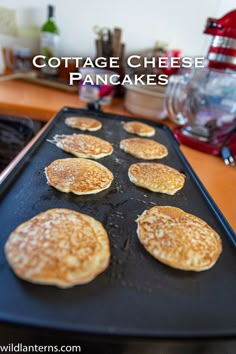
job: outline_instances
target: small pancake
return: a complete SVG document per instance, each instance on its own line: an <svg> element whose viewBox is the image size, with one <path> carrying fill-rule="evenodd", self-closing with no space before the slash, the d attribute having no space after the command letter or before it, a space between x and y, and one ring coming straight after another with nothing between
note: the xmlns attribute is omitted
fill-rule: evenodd
<svg viewBox="0 0 236 354"><path fill-rule="evenodd" d="M220 236L203 220L178 208L169 206L155 206L150 209L145 211L137 220L138 226L137 233L140 241L149 253L159 261L171 267L188 271L201 271L209 269L216 263L222 251L222 244Z"/></svg>
<svg viewBox="0 0 236 354"><path fill-rule="evenodd" d="M163 145L159 143L154 140L141 138L132 138L128 139L125 139L120 142L120 148L126 152L138 158L150 160L155 159L160 159L168 155L168 151L166 147Z"/></svg>
<svg viewBox="0 0 236 354"><path fill-rule="evenodd" d="M86 158L99 159L112 154L113 150L112 145L108 142L100 138L91 135L79 134L74 134L72 135L55 135L52 141L48 141L53 143L58 147L67 152L78 157Z"/></svg>
<svg viewBox="0 0 236 354"><path fill-rule="evenodd" d="M65 120L65 124L72 128L79 129L83 131L96 131L102 128L102 123L96 119L84 117L67 117Z"/></svg>
<svg viewBox="0 0 236 354"><path fill-rule="evenodd" d="M173 195L184 186L185 179L185 175L173 168L163 164L152 162L145 163L137 163L131 165L128 171L128 175L131 182L138 186L145 188L154 192L167 193L165 194Z"/></svg>
<svg viewBox="0 0 236 354"><path fill-rule="evenodd" d="M49 166L45 168L45 173L47 178L48 184L52 186L60 191L67 193L71 192L78 195L95 194L100 192L108 188L111 184L113 180L113 175L111 171L99 163L91 160L80 158L68 158L66 159L59 159L52 162Z"/></svg>
<svg viewBox="0 0 236 354"><path fill-rule="evenodd" d="M147 124L140 122L134 121L129 122L125 123L123 127L125 131L129 132L127 133L135 134L139 136L146 137L150 137L155 135L155 129Z"/></svg>
<svg viewBox="0 0 236 354"><path fill-rule="evenodd" d="M33 283L52 285L64 288L89 282L106 269L109 263L110 255L109 239L105 229L100 222L87 215L67 209L50 209L19 225L11 234L5 246L5 251L6 257L9 263L16 275L23 279Z"/></svg>

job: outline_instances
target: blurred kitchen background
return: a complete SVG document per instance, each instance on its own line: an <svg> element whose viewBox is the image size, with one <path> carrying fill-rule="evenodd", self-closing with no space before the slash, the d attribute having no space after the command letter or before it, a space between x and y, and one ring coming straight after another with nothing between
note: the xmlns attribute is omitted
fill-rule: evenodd
<svg viewBox="0 0 236 354"><path fill-rule="evenodd" d="M126 52L133 52L152 47L157 40L167 42L171 48L180 48L183 55L193 56L206 54L210 39L202 34L207 17L211 16L218 18L235 7L235 0L181 0L177 1L169 0L147 0L139 2L135 0L121 0L114 2L107 0L87 0L86 2L73 0L68 1L62 0L55 1L41 0L34 2L27 0L9 0L0 2L0 7L16 10L11 13L0 10L0 45L5 46L22 46L30 48L33 53L39 53L39 35L40 29L47 16L47 7L49 3L55 6L55 12L56 22L60 31L60 55L74 56L72 55L91 56L95 54L93 25L112 27L117 26L123 29L123 40L126 44ZM14 15L16 27L14 29Z"/></svg>
<svg viewBox="0 0 236 354"><path fill-rule="evenodd" d="M9 80L12 76L38 84L76 93L82 100L107 104L111 103L114 96L123 97L122 103L127 111L142 117L160 120L169 118L180 127L173 131L180 142L196 149L215 155L221 155L226 164L235 165L236 153L236 140L235 135L236 127L236 80L235 47L236 20L235 0L147 0L140 2L136 0L121 0L114 2L107 0L68 1L62 0L55 1L41 0L34 2L27 0L0 1L0 74L0 81ZM54 56L87 57L94 59L101 56L109 57L116 56L120 58L118 72L122 78L127 73L133 77L137 74L162 73L169 75L169 86L154 85L121 85L113 87L108 85L84 85L82 80L73 86L69 86L68 74L75 71L74 62L67 71L62 64L53 76L47 72L32 70L32 57L43 52L47 53L46 59ZM125 64L124 58L130 54L140 54L144 57L159 57L168 55L168 57L203 56L207 58L206 71L176 71L164 69L160 72L158 67L150 70L143 67L132 71ZM53 33L57 37L57 27L59 31L58 49L55 53L49 45L42 45L42 34L50 32L47 21L55 18L56 27ZM223 153L227 143L227 154ZM218 57L212 61L209 56ZM14 70L6 72L6 67ZM13 60L8 60L11 53ZM106 35L104 40L104 29Z"/></svg>

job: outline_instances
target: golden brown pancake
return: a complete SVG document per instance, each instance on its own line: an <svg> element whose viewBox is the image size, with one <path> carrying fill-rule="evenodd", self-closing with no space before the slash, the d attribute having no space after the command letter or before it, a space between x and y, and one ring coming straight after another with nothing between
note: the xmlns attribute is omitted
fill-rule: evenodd
<svg viewBox="0 0 236 354"><path fill-rule="evenodd" d="M54 161L45 169L45 173L47 178L48 184L61 191L66 193L71 192L78 195L91 194L95 194L100 192L108 188L111 184L113 180L113 175L111 171L99 163L91 160L80 158L69 158L65 159L59 159Z"/></svg>
<svg viewBox="0 0 236 354"><path fill-rule="evenodd" d="M129 133L138 135L144 137L150 137L154 135L155 135L155 129L147 124L140 122L134 121L129 122L125 123L123 127L125 131L126 131Z"/></svg>
<svg viewBox="0 0 236 354"><path fill-rule="evenodd" d="M159 159L164 157L168 155L168 151L167 148L163 145L159 143L154 140L141 138L131 138L129 139L125 139L120 142L120 148L126 152L138 158L150 160L153 159Z"/></svg>
<svg viewBox="0 0 236 354"><path fill-rule="evenodd" d="M167 193L165 194L173 195L184 186L185 179L185 175L173 168L163 164L152 162L148 162L144 163L137 163L131 165L128 171L128 175L131 182L138 186L145 188L154 192Z"/></svg>
<svg viewBox="0 0 236 354"><path fill-rule="evenodd" d="M84 117L67 117L65 120L65 124L71 127L72 128L79 129L83 131L96 131L102 128L102 123L96 119Z"/></svg>
<svg viewBox="0 0 236 354"><path fill-rule="evenodd" d="M159 261L171 267L189 271L201 271L209 269L216 263L222 251L222 244L220 236L203 220L196 216L185 212L179 208L168 206L155 206L145 212L137 219L138 225L137 233L140 241L149 253Z"/></svg>
<svg viewBox="0 0 236 354"><path fill-rule="evenodd" d="M14 272L21 278L30 282L35 283L53 285L64 288L86 283L91 281L100 273L106 269L109 263L110 255L109 239L105 229L100 222L87 215L67 209L50 209L21 224L12 232L5 246L5 253L8 261Z"/></svg>
<svg viewBox="0 0 236 354"><path fill-rule="evenodd" d="M65 151L74 155L78 157L86 158L99 159L112 154L113 150L112 145L108 142L100 138L94 136L82 134L75 134L71 135L55 135L52 141L48 141L53 143L58 147Z"/></svg>

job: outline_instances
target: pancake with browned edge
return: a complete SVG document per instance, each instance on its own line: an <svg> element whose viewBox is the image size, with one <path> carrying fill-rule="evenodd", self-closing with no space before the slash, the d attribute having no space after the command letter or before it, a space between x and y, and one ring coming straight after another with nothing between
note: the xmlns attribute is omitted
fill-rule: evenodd
<svg viewBox="0 0 236 354"><path fill-rule="evenodd" d="M60 191L67 193L71 192L78 195L91 194L98 193L108 188L111 184L113 180L113 175L111 171L99 163L88 159L78 158L68 158L66 159L59 159L52 162L49 166L45 168L45 173L47 178L48 184L52 186Z"/></svg>
<svg viewBox="0 0 236 354"><path fill-rule="evenodd" d="M123 127L125 131L129 132L127 133L135 134L139 136L146 137L150 137L155 135L155 129L149 125L144 123L135 121L133 121L125 123Z"/></svg>
<svg viewBox="0 0 236 354"><path fill-rule="evenodd" d="M108 142L100 138L91 135L79 134L75 134L71 135L55 135L53 140L47 140L52 143L53 143L58 147L67 152L75 156L85 158L99 159L112 154L113 150L112 145Z"/></svg>
<svg viewBox="0 0 236 354"><path fill-rule="evenodd" d="M154 140L142 138L128 138L130 139L125 139L120 142L120 148L126 152L138 158L150 160L155 159L160 159L168 155L168 151L166 147L163 145L159 143Z"/></svg>
<svg viewBox="0 0 236 354"><path fill-rule="evenodd" d="M5 251L6 257L9 263L16 275L23 279L33 283L52 285L64 288L71 287L75 285L87 283L94 279L97 275L105 270L108 266L110 258L110 249L108 236L106 231L100 222L89 216L69 209L50 209L19 225L11 234L5 246Z"/></svg>
<svg viewBox="0 0 236 354"><path fill-rule="evenodd" d="M170 206L155 206L150 209L145 211L137 220L138 226L137 233L140 241L149 253L159 261L174 268L189 271L201 271L209 269L216 263L222 251L222 244L220 236L204 221L198 217L188 213L178 208Z"/></svg>
<svg viewBox="0 0 236 354"><path fill-rule="evenodd" d="M173 195L184 186L185 179L185 175L173 168L163 164L152 162L146 162L140 163L133 164L129 167L128 174L130 181L136 185L147 189L154 192L167 193L165 194Z"/></svg>
<svg viewBox="0 0 236 354"><path fill-rule="evenodd" d="M96 131L102 128L102 123L99 121L95 119L86 117L67 117L65 120L65 124L70 127L84 131Z"/></svg>

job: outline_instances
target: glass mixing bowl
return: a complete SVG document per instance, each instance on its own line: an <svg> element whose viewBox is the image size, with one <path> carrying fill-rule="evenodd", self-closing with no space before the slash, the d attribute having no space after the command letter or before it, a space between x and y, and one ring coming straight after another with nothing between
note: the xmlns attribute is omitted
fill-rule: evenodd
<svg viewBox="0 0 236 354"><path fill-rule="evenodd" d="M189 73L184 75L170 77L165 97L165 105L170 119L180 125L186 125L182 130L182 133L193 137L203 141L212 141L223 135L227 135L236 125L236 71L225 71L207 68L199 68L193 70Z"/></svg>

